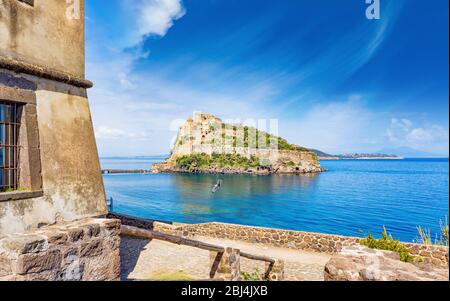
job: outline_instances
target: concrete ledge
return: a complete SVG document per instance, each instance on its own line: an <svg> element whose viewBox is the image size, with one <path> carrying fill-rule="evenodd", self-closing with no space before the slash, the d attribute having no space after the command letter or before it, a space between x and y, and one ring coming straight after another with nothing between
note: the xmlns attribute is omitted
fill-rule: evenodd
<svg viewBox="0 0 450 301"><path fill-rule="evenodd" d="M42 197L43 195L43 191L41 190L37 190L39 191L17 191L0 193L0 202L3 202L16 200L29 199L33 198Z"/></svg>
<svg viewBox="0 0 450 301"><path fill-rule="evenodd" d="M13 71L19 73L23 73L52 80L72 85L77 87L86 88L90 88L94 86L92 82L75 76L68 73L56 70L49 67L41 66L36 65L10 58L0 57L0 68L2 68Z"/></svg>

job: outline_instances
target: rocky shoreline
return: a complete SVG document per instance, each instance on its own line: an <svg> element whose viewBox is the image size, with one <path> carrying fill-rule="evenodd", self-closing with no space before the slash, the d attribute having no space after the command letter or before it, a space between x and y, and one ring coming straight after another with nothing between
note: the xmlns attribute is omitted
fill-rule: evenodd
<svg viewBox="0 0 450 301"><path fill-rule="evenodd" d="M279 168L267 167L261 167L248 169L232 168L214 168L204 169L200 168L192 169L183 169L174 167L166 163L157 163L152 166L151 173L170 173L177 174L175 173L184 174L218 174L241 175L247 174L250 175L294 175L311 174L315 174L328 171L324 168L308 168L297 170L287 170Z"/></svg>

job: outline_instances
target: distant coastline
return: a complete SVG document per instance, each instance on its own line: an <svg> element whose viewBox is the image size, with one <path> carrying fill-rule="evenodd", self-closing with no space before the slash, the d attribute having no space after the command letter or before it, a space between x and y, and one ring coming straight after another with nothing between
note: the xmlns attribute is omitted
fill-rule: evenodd
<svg viewBox="0 0 450 301"><path fill-rule="evenodd" d="M355 153L349 154L331 155L316 149L311 149L310 151L314 152L317 156L319 160L377 160L384 159L401 160L405 158L403 157L395 154L373 153Z"/></svg>

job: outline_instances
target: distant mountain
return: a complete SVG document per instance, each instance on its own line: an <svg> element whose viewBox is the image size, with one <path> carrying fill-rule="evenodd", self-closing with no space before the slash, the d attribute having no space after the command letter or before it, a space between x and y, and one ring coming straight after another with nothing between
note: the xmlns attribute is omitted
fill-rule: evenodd
<svg viewBox="0 0 450 301"><path fill-rule="evenodd" d="M319 157L337 157L334 155L332 155L319 150L314 149L310 149L310 151L314 153Z"/></svg>
<svg viewBox="0 0 450 301"><path fill-rule="evenodd" d="M414 149L410 147L399 147L395 148L386 148L379 151L379 153L397 154L398 155L402 157L409 158L422 158L441 157L448 157L448 154L444 155L443 154L439 154L431 153Z"/></svg>

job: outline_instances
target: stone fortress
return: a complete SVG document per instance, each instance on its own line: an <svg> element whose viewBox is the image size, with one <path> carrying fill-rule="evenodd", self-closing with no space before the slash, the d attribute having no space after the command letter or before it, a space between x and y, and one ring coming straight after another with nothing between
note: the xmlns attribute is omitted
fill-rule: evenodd
<svg viewBox="0 0 450 301"><path fill-rule="evenodd" d="M119 279L119 223L113 220L95 219L107 213L105 194L87 95L87 90L93 84L85 78L84 20L84 1L67 2L59 0L0 0L0 104L1 126L6 134L1 136L0 147L1 182L0 199L0 280L31 280L36 279L61 280L70 279L96 280ZM13 122L9 113L12 107L15 111Z"/></svg>
<svg viewBox="0 0 450 301"><path fill-rule="evenodd" d="M156 172L178 171L175 165L177 158L194 154L205 154L209 156L216 154L233 154L241 156L248 159L252 157L258 158L261 164L261 168L242 170L210 170L211 172L262 173L313 173L323 171L316 155L308 150L291 144L292 149L280 149L278 141L278 137L271 135L270 139L266 139L265 134L253 127L245 127L240 124L234 124L224 123L221 119L210 114L204 114L196 112L193 118L188 118L184 124L180 127L175 144L172 150L171 155L164 164L155 164L152 169Z"/></svg>

